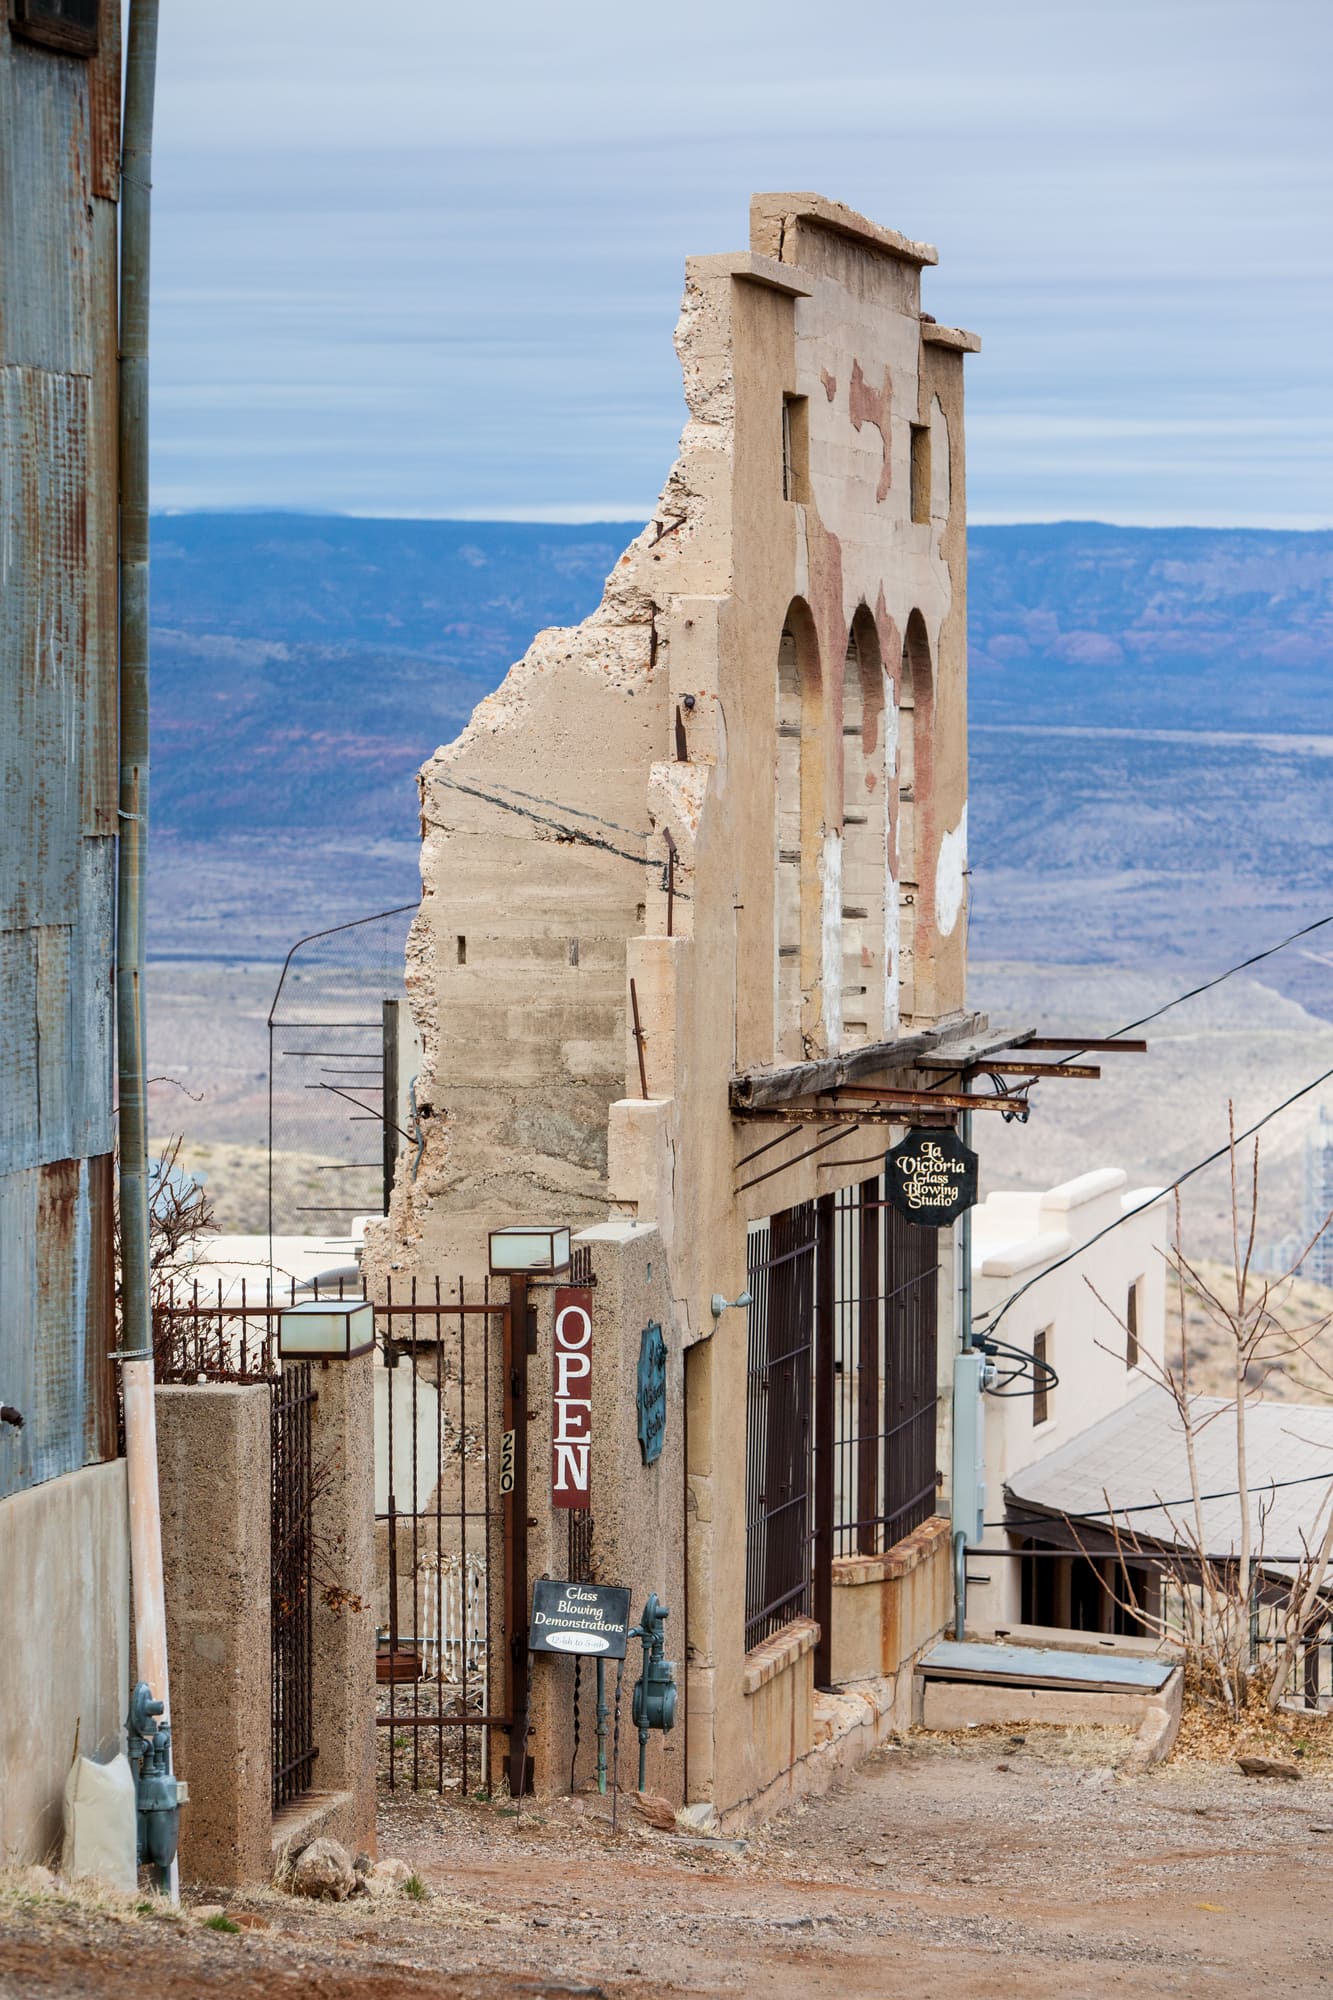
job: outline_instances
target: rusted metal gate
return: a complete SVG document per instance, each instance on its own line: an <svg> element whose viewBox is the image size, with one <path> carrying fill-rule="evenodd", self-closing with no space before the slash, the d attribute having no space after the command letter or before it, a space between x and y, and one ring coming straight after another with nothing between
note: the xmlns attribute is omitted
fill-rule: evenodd
<svg viewBox="0 0 1333 2000"><path fill-rule="evenodd" d="M311 1788L316 1756L313 1717L313 1639L314 1557L311 1513L314 1494L311 1417L315 1396L309 1363L290 1364L281 1375L271 1378L271 1609L270 1626L271 1664L272 1798L275 1811Z"/></svg>
<svg viewBox="0 0 1333 2000"><path fill-rule="evenodd" d="M391 1284L375 1315L384 1369L377 1370L376 1535L380 1583L377 1708L380 1777L390 1788L489 1791L499 1772L493 1732L510 1729L517 1666L510 1640L526 1641L526 1501L517 1474L526 1454L526 1339L512 1340L509 1297L491 1297L488 1283L469 1289L460 1277L451 1297L437 1279L412 1282L397 1296Z"/></svg>

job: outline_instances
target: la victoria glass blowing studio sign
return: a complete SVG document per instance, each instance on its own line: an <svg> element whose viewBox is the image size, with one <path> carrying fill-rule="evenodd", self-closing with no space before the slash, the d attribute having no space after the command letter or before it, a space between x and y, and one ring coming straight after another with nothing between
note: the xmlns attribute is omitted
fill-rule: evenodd
<svg viewBox="0 0 1333 2000"><path fill-rule="evenodd" d="M948 1130L913 1129L886 1155L886 1180L888 1195L893 1207L910 1221L925 1228L947 1225L977 1202L977 1155Z"/></svg>

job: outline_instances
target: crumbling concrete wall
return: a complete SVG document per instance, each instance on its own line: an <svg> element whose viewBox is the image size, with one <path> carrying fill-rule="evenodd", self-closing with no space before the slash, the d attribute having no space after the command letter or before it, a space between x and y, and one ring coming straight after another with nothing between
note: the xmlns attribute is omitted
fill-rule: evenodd
<svg viewBox="0 0 1333 2000"><path fill-rule="evenodd" d="M851 1132L809 1159L794 1145L743 1171L759 1140L730 1110L730 1078L961 1017L964 1006L966 899L965 510L962 357L980 343L921 314L920 275L936 253L815 195L756 196L747 251L690 259L676 339L689 413L677 459L650 524L619 560L598 610L577 629L546 632L422 775L423 901L409 947L408 986L425 1053L417 1093L427 1143L416 1175L400 1174L387 1231L371 1233L371 1271L482 1274L487 1228L523 1219L586 1223L611 1217L656 1225L667 1257L674 1334L686 1361L691 1791L725 1808L763 1793L790 1750L790 1721L811 1715L811 1648L792 1644L757 1687L743 1650L745 1325L740 1313L714 1320L709 1299L744 1286L747 1223L858 1180L888 1134ZM756 1733L747 1717L760 1706L778 1720Z"/></svg>

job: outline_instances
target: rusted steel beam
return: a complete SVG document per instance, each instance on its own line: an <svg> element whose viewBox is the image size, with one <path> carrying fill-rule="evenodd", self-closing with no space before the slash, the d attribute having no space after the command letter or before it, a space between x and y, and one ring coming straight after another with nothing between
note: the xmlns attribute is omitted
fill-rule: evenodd
<svg viewBox="0 0 1333 2000"><path fill-rule="evenodd" d="M1055 1051L1064 1050L1080 1053L1122 1052L1127 1053L1147 1053L1149 1045L1146 1040L1132 1039L1038 1036L1023 1039L1022 1047Z"/></svg>
<svg viewBox="0 0 1333 2000"><path fill-rule="evenodd" d="M994 1060L988 1058L968 1066L966 1074L1008 1074L1028 1076L1035 1081L1065 1078L1101 1079L1100 1065L1086 1065L1071 1063L1044 1064L1040 1063L1027 1064L1014 1060Z"/></svg>
<svg viewBox="0 0 1333 2000"><path fill-rule="evenodd" d="M935 1108L972 1110L989 1106L1012 1106L1020 1101L1018 1094L1006 1098L977 1096L963 1092L946 1092L938 1089L916 1090L887 1086L880 1088L842 1086L826 1094L835 1098L846 1096L855 1100L858 1105L867 1099L882 1105L902 1105L914 1108Z"/></svg>

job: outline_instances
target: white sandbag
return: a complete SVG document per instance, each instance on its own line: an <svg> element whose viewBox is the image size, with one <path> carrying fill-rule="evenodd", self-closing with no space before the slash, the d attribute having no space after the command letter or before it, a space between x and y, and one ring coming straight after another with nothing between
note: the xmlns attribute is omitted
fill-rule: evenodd
<svg viewBox="0 0 1333 2000"><path fill-rule="evenodd" d="M122 1754L103 1764L76 1755L64 1788L62 1872L66 1878L95 1877L109 1890L132 1895L137 1889L137 1824L135 1778L127 1757Z"/></svg>

